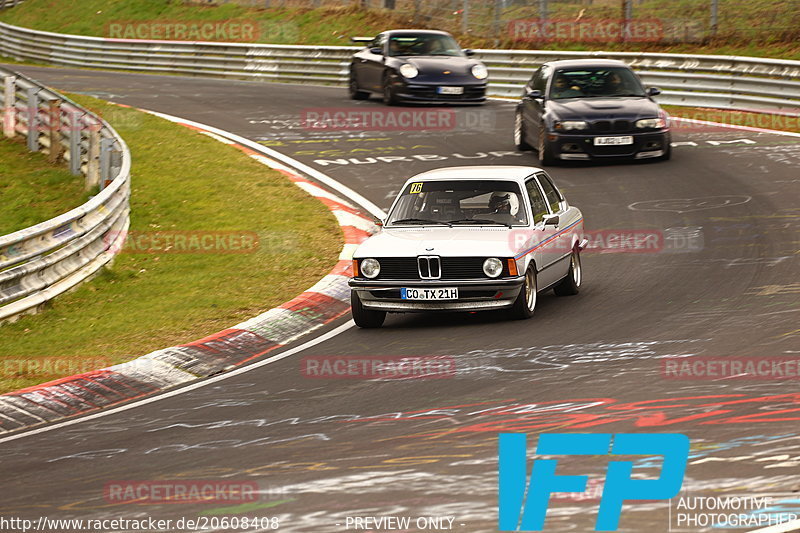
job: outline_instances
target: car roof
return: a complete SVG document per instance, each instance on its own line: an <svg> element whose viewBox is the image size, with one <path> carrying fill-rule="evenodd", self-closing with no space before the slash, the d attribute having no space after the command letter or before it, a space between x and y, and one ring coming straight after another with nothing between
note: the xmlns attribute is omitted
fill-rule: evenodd
<svg viewBox="0 0 800 533"><path fill-rule="evenodd" d="M438 30L416 29L396 29L394 30L388 30L380 33L388 35L405 34L422 34L445 35L451 35L447 32Z"/></svg>
<svg viewBox="0 0 800 533"><path fill-rule="evenodd" d="M620 67L631 68L625 62L617 60L607 59L572 59L568 60L563 60L549 61L544 63L554 68L596 67Z"/></svg>
<svg viewBox="0 0 800 533"><path fill-rule="evenodd" d="M493 166L486 165L482 166L465 166L440 168L424 172L411 177L407 182L418 181L435 181L454 180L458 181L473 180L506 180L521 181L535 172L543 172L542 168L525 166L509 166L495 165Z"/></svg>

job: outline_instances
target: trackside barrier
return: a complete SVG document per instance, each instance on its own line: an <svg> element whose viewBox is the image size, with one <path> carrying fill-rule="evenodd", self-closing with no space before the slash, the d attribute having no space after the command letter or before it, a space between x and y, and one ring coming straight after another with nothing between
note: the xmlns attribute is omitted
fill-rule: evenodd
<svg viewBox="0 0 800 533"><path fill-rule="evenodd" d="M29 150L44 152L53 163L64 159L73 174L84 176L87 191L99 186L100 192L83 205L47 221L0 237L0 322L14 319L24 314L36 312L48 301L90 277L112 259L125 237L129 224L129 203L131 156L125 142L108 123L65 97L16 72L0 68L0 101L2 105L3 135L10 138L23 136Z"/></svg>
<svg viewBox="0 0 800 533"><path fill-rule="evenodd" d="M344 46L315 46L110 39L44 32L0 23L0 54L20 60L28 60L61 66L90 67L152 73L172 73L283 82L342 85L347 83L350 57L358 47ZM795 115L800 115L800 61L750 57L624 52L566 52L539 50L476 50L476 57L485 62L490 70L490 96L517 97L534 69L544 61L587 57L617 59L627 62L637 71L646 84L664 89L658 102L666 104L748 110Z"/></svg>

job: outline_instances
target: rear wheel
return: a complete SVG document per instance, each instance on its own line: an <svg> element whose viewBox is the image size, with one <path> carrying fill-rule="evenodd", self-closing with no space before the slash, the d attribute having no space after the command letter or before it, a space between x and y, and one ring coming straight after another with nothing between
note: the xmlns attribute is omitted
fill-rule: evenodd
<svg viewBox="0 0 800 533"><path fill-rule="evenodd" d="M377 328L381 327L385 320L386 312L382 311L376 311L365 309L362 305L361 301L356 291L351 291L351 306L353 319L356 325L362 328Z"/></svg>
<svg viewBox="0 0 800 533"><path fill-rule="evenodd" d="M512 308L512 316L516 319L527 319L533 316L538 295L537 292L537 281L535 269L533 265L526 271L524 284Z"/></svg>
<svg viewBox="0 0 800 533"><path fill-rule="evenodd" d="M554 291L557 296L566 296L578 294L582 279L582 267L581 265L579 249L576 247L573 251L570 258L570 267L567 274L558 284L554 286Z"/></svg>
<svg viewBox="0 0 800 533"><path fill-rule="evenodd" d="M556 160L553 154L552 147L546 137L547 134L543 126L539 131L538 148L538 157L542 166L550 166L555 164Z"/></svg>
<svg viewBox="0 0 800 533"><path fill-rule="evenodd" d="M514 142L518 150L523 151L528 151L533 150L533 147L526 142L525 137L525 128L524 121L521 110L517 109L515 114L514 133Z"/></svg>
<svg viewBox="0 0 800 533"><path fill-rule="evenodd" d="M350 76L349 81L348 91L350 99L357 100L364 100L368 98L370 93L369 92L361 91L359 88L357 80L354 72L351 72Z"/></svg>

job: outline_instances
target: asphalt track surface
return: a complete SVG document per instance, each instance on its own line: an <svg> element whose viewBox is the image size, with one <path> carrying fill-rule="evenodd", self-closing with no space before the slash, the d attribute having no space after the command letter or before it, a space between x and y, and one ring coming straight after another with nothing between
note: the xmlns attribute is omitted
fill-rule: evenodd
<svg viewBox="0 0 800 533"><path fill-rule="evenodd" d="M683 486L685 496L786 494L800 490L800 411L795 379L669 379L665 358L795 358L800 351L798 323L799 137L701 126L675 130L673 159L663 163L569 164L549 171L570 201L584 212L587 230L652 230L671 236L663 250L640 253L583 253L584 283L580 295L562 298L544 294L531 321L510 321L502 314L391 315L381 330L349 329L292 357L169 398L63 428L0 444L1 516L68 518L169 518L223 515L280 517L280 532L345 532L347 516L454 516L453 530L471 533L497 531L497 432L528 432L529 455L538 435L545 432L677 432L691 437L692 451ZM406 177L439 166L474 164L538 164L534 155L514 153L511 137L513 105L494 101L481 108L454 107L459 126L450 131L322 132L303 128L300 115L309 108L384 109L378 101L349 102L343 89L18 66L22 72L55 87L183 117L249 137L327 173L385 209ZM200 479L257 481L264 494L247 509L223 503L130 505L107 501L103 486L115 480ZM361 357L372 356L432 356L454 360L457 371L450 378L393 380L311 379L301 373L301 359L311 356ZM593 531L598 496L551 501L545 531ZM667 501L626 504L619 531L711 531L706 527L675 528ZM608 457L562 457L558 472L602 479ZM659 476L660 460L639 457L636 472L648 477ZM797 497L783 508L798 511ZM367 159L402 155L408 160Z"/></svg>

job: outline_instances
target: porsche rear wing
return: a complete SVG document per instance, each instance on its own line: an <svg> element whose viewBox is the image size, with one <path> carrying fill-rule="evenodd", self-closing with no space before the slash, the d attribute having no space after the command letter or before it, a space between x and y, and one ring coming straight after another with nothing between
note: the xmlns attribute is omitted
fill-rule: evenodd
<svg viewBox="0 0 800 533"><path fill-rule="evenodd" d="M369 43L373 41L374 37L351 37L350 40L354 43L365 43L363 44Z"/></svg>

